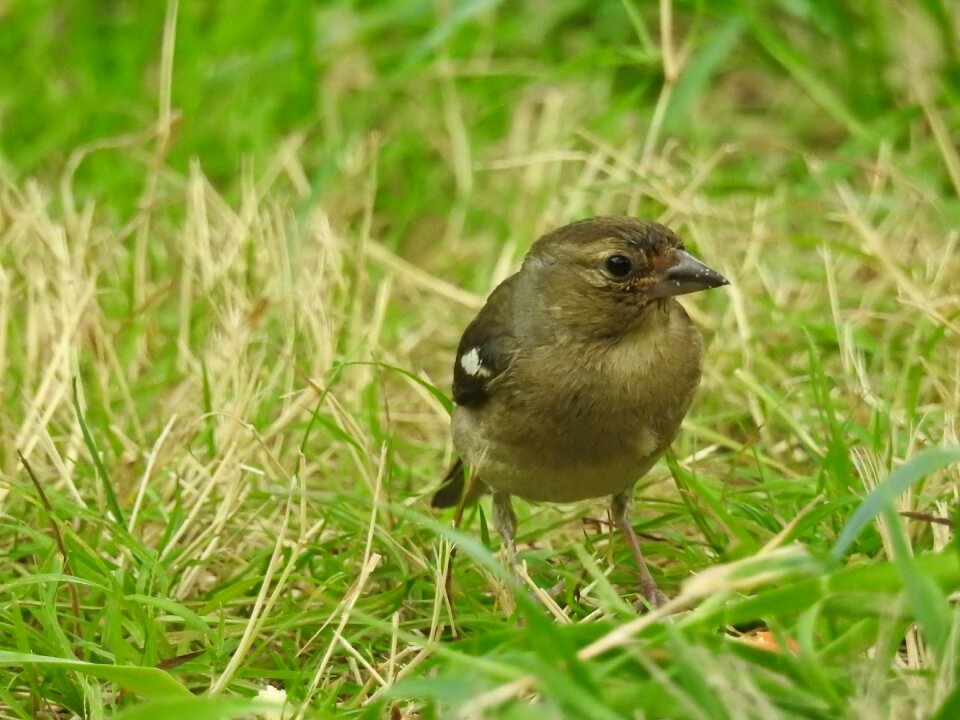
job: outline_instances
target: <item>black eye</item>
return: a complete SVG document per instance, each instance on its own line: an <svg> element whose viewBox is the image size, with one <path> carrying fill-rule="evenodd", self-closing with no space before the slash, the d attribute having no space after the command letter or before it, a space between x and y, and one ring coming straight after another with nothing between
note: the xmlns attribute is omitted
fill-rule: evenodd
<svg viewBox="0 0 960 720"><path fill-rule="evenodd" d="M615 254L606 258L604 262L604 266L608 274L615 278L621 279L627 277L630 273L632 269L632 264L629 258L623 255Z"/></svg>

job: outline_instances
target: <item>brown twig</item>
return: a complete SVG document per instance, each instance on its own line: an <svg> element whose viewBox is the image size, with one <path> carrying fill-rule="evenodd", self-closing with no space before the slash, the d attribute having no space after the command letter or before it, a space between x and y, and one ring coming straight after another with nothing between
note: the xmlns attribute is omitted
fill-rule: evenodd
<svg viewBox="0 0 960 720"><path fill-rule="evenodd" d="M444 589L447 599L451 623L451 629L454 639L459 639L459 633L456 623L456 614L452 588L453 580L453 567L457 552L456 544L451 543L444 582ZM476 480L474 474L470 472L456 511L453 523L453 529L460 531L465 508Z"/></svg>
<svg viewBox="0 0 960 720"><path fill-rule="evenodd" d="M953 520L949 518L937 516L932 514L912 511L901 511L899 514L904 517L917 520L923 521L934 524L939 524L952 528L956 525Z"/></svg>

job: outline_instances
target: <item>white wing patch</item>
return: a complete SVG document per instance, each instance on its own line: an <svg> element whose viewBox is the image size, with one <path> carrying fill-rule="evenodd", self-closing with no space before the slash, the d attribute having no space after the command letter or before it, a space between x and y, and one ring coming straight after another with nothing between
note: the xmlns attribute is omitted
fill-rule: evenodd
<svg viewBox="0 0 960 720"><path fill-rule="evenodd" d="M491 371L483 365L478 348L474 347L462 355L460 360L460 364L462 368L469 376L482 378L491 376Z"/></svg>

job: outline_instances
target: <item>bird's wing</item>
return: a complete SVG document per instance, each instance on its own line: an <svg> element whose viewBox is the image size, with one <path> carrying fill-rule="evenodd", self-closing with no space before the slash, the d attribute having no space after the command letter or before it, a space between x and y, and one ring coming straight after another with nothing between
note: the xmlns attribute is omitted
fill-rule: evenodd
<svg viewBox="0 0 960 720"><path fill-rule="evenodd" d="M514 291L517 275L513 275L500 284L491 294L485 305L466 329L459 344L454 365L453 386L454 401L460 406L477 407L486 402L496 381L509 366L516 344L511 320Z"/></svg>
<svg viewBox="0 0 960 720"><path fill-rule="evenodd" d="M497 380L509 366L515 346L511 317L516 275L508 278L494 290L477 316L467 327L458 346L453 372L453 395L455 403L461 407L474 408L481 406L488 400ZM465 467L461 460L457 459L432 499L432 506L439 508L456 505L463 495L465 484ZM480 481L473 481L471 497L466 502L479 496L486 487Z"/></svg>

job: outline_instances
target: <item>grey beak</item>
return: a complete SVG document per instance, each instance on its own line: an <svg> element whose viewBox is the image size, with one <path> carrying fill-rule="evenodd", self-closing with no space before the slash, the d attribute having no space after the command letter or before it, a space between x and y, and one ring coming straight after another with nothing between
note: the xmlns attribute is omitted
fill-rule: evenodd
<svg viewBox="0 0 960 720"><path fill-rule="evenodd" d="M680 250L674 250L675 262L661 272L659 280L650 289L647 295L651 298L662 298L682 295L730 284L728 280L722 275L701 262L687 252Z"/></svg>

